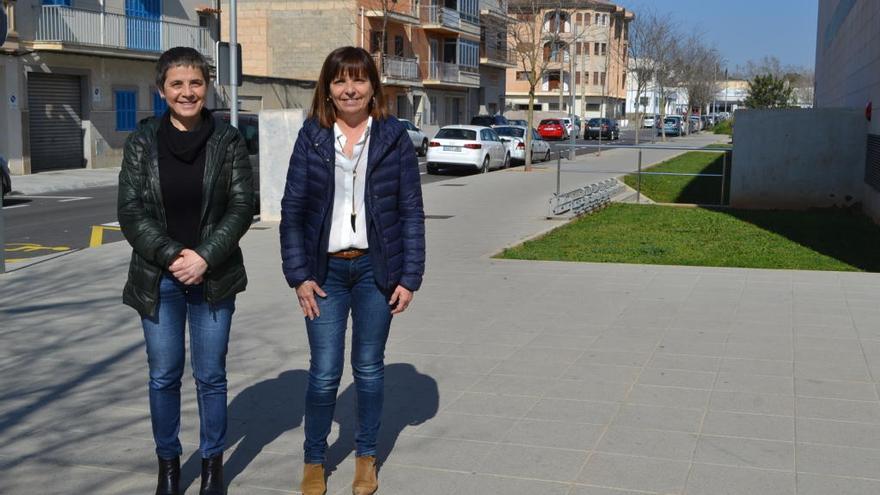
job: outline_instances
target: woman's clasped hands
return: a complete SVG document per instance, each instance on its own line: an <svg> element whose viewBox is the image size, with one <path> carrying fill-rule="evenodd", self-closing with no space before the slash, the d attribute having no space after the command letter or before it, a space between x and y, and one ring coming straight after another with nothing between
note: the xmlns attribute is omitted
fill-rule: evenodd
<svg viewBox="0 0 880 495"><path fill-rule="evenodd" d="M196 285L202 283L204 275L208 267L207 263L201 256L191 249L183 249L175 260L171 264L168 268L171 273L177 280L186 285Z"/></svg>

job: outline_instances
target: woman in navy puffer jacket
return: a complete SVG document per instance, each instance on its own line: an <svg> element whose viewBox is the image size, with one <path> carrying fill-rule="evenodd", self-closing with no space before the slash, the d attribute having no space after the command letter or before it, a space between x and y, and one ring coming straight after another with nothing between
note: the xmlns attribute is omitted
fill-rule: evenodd
<svg viewBox="0 0 880 495"><path fill-rule="evenodd" d="M361 48L345 47L333 51L325 60L315 91L310 115L299 134L290 161L282 208L280 232L283 271L289 285L294 288L305 317L311 355L305 410L305 462L301 491L306 495L321 495L327 491L323 466L343 366L345 335L349 314L352 319L352 363L358 402L355 474L352 489L355 495L373 494L377 489L376 444L382 411L384 380L384 350L392 317L406 309L421 284L425 260L424 217L418 163L414 147L403 125L387 113L378 72L370 54Z"/></svg>

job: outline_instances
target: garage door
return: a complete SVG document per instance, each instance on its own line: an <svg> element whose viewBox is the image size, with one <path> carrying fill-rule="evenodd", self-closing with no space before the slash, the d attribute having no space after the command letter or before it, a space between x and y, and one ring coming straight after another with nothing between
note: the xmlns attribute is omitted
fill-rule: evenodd
<svg viewBox="0 0 880 495"><path fill-rule="evenodd" d="M84 167L81 95L81 79L76 76L31 73L28 77L28 96L31 168L32 172L61 169L80 168Z"/></svg>

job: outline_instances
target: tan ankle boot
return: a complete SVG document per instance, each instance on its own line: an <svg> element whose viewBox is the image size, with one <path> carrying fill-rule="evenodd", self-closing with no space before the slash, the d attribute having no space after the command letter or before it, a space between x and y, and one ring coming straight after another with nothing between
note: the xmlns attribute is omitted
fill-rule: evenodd
<svg viewBox="0 0 880 495"><path fill-rule="evenodd" d="M378 490L378 484L376 468L376 460L375 456L361 456L355 458L355 471L354 480L352 486L352 495L372 495Z"/></svg>
<svg viewBox="0 0 880 495"><path fill-rule="evenodd" d="M303 495L325 495L326 491L326 485L324 472L324 468L322 464L317 464L305 463L301 485L301 491Z"/></svg>

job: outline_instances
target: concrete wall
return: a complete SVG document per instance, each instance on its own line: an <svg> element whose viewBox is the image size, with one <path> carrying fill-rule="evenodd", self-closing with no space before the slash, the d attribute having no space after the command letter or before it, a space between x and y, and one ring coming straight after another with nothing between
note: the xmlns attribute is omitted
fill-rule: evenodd
<svg viewBox="0 0 880 495"><path fill-rule="evenodd" d="M260 112L259 140L261 144L260 149L260 182L261 208L260 215L262 221L280 221L280 203L283 196L289 162L297 136L305 120L306 112L301 109L290 109L286 110L268 110Z"/></svg>
<svg viewBox="0 0 880 495"><path fill-rule="evenodd" d="M815 207L848 206L865 200L864 169L866 150L866 122L861 112L854 109L825 109L737 110L731 181L731 206L739 208L774 209L799 209Z"/></svg>
<svg viewBox="0 0 880 495"><path fill-rule="evenodd" d="M244 75L243 83L238 92L242 112L258 113L263 110L268 110L298 108L307 110L310 108L316 82L312 81L273 78ZM221 85L218 89L218 107L230 107L229 100L228 87Z"/></svg>

